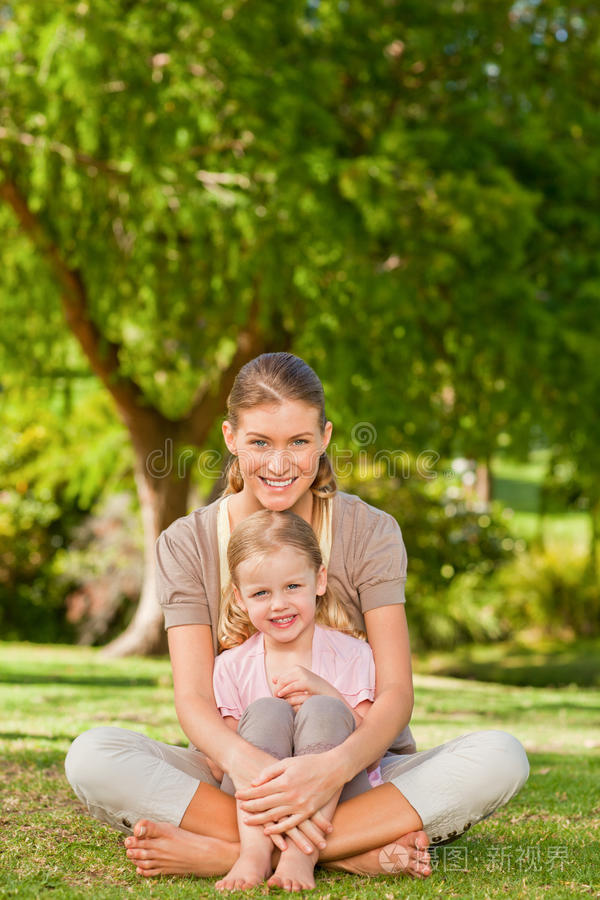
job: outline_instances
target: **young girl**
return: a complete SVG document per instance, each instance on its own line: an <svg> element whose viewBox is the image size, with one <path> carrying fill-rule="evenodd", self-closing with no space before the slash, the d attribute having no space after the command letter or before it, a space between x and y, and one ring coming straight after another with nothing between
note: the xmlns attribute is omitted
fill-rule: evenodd
<svg viewBox="0 0 600 900"><path fill-rule="evenodd" d="M228 561L232 587L220 615L219 630L225 650L215 661L213 684L216 703L226 723L249 742L280 759L325 751L343 742L359 724L374 700L375 672L372 653L367 643L352 635L357 634L342 606L327 592L326 575L319 544L311 526L294 513L263 510L248 517L235 528L228 546ZM241 846L240 856L228 874L215 886L222 891L250 888L271 875L272 840L261 828L247 824L238 804L238 822ZM295 891L314 888L313 871L319 852L305 854L291 841L267 884ZM364 770L343 788L343 799L360 794L371 786ZM327 819L332 817L341 791L322 808ZM231 779L225 774L221 787L229 793L236 792Z"/></svg>

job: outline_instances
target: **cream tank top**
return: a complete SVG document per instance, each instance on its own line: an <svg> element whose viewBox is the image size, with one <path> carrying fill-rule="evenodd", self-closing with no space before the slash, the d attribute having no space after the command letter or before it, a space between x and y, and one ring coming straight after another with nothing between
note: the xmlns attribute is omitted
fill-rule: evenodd
<svg viewBox="0 0 600 900"><path fill-rule="evenodd" d="M230 522L228 512L228 503L231 495L226 495L219 505L217 515L217 533L219 554L221 597L225 596L230 584L230 578L227 560L227 549L231 533ZM332 503L327 503L323 513L320 531L317 535L319 542L324 565L328 567L331 553L332 539Z"/></svg>

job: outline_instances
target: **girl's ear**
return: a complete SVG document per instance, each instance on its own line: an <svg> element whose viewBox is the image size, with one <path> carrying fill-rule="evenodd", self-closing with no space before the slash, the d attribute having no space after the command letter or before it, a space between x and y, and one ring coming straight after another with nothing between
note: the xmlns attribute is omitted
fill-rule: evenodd
<svg viewBox="0 0 600 900"><path fill-rule="evenodd" d="M238 589L234 584L233 586L233 592L235 600L238 606L245 612L247 612L247 607L244 602Z"/></svg>
<svg viewBox="0 0 600 900"><path fill-rule="evenodd" d="M316 588L316 592L317 596L322 596L325 594L327 586L327 572L325 566L321 565L318 571L317 575Z"/></svg>
<svg viewBox="0 0 600 900"><path fill-rule="evenodd" d="M234 455L238 454L236 445L235 434L230 422L226 420L222 424L222 431L227 449Z"/></svg>

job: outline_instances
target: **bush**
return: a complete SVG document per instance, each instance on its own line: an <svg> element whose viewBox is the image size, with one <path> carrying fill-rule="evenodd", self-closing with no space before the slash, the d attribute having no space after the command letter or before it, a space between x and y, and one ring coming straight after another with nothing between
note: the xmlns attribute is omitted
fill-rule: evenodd
<svg viewBox="0 0 600 900"><path fill-rule="evenodd" d="M15 489L0 492L0 632L4 640L22 639L43 642L56 642L72 640L73 631L65 617L65 595L70 586L57 579L54 569L54 561L59 548L67 542L72 528L81 517L81 513L66 502L60 503L53 499L41 499L28 492L21 493Z"/></svg>
<svg viewBox="0 0 600 900"><path fill-rule="evenodd" d="M505 636L505 625L499 614L500 602L487 596L487 587L492 576L527 545L513 540L503 520L500 506L488 507L476 504L469 505L452 490L449 497L449 485L441 477L428 481L416 479L372 478L347 482L346 486L368 502L391 513L400 524L408 554L407 607L412 645L418 648L448 647L474 640L496 640Z"/></svg>

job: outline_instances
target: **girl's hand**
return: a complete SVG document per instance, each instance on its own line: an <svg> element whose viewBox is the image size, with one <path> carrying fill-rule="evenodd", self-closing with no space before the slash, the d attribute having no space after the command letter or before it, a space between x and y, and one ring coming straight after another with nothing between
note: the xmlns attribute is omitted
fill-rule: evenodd
<svg viewBox="0 0 600 900"><path fill-rule="evenodd" d="M332 751L284 759L268 766L253 781L251 787L236 791L236 798L241 800L241 809L249 814L244 819L250 825L268 825L264 832L272 836L290 831L310 818L323 831L319 819L315 815L337 792L346 781L333 753L337 748Z"/></svg>
<svg viewBox="0 0 600 900"><path fill-rule="evenodd" d="M343 699L337 690L328 682L304 666L296 665L287 672L273 679L276 686L275 696L287 700L296 712L309 696L319 695L330 696Z"/></svg>

